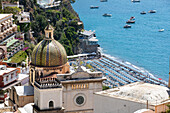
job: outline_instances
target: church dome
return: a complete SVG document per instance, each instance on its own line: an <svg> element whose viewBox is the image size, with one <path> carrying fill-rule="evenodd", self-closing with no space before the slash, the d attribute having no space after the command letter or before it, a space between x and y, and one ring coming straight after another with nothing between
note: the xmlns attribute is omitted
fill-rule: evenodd
<svg viewBox="0 0 170 113"><path fill-rule="evenodd" d="M54 67L63 65L67 63L67 55L64 47L57 41L53 39L47 38L45 38L45 39L38 43L35 47L33 51L31 59L32 63L31 64L36 66L49 67Z"/></svg>

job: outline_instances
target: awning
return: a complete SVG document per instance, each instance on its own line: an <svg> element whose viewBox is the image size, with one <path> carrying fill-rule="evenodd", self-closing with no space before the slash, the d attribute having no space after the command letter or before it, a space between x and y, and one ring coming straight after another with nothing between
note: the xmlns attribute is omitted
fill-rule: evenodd
<svg viewBox="0 0 170 113"><path fill-rule="evenodd" d="M8 20L8 22L11 22L11 20Z"/></svg>
<svg viewBox="0 0 170 113"><path fill-rule="evenodd" d="M5 25L4 21L2 24L3 25Z"/></svg>
<svg viewBox="0 0 170 113"><path fill-rule="evenodd" d="M9 23L7 22L9 21L5 21L5 24Z"/></svg>

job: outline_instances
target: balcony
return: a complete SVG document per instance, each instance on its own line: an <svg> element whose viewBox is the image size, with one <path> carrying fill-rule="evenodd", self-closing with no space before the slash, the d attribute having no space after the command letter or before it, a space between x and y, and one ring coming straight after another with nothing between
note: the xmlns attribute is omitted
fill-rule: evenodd
<svg viewBox="0 0 170 113"><path fill-rule="evenodd" d="M15 33L14 31L13 33L7 36L1 40L0 39L0 43L1 43L12 36L16 34ZM3 36L4 36L4 35L3 34Z"/></svg>

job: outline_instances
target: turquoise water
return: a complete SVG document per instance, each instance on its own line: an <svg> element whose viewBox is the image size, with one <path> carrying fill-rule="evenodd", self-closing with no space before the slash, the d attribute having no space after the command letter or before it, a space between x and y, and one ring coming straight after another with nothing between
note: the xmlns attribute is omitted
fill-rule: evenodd
<svg viewBox="0 0 170 113"><path fill-rule="evenodd" d="M129 0L108 0L108 2L100 2L100 0L76 0L76 2L72 5L75 10L79 15L84 24L86 30L95 30L98 40L99 38L99 43L103 49L103 52L112 56L114 56L126 61L130 62L135 65L143 68L147 70L156 76L165 80L168 80L169 65L170 47L170 0L143 0L139 3L133 3ZM127 23L125 23L131 16L135 16L136 22L135 24L131 24L132 28L128 29L124 29L123 26ZM148 12L150 10L156 10L158 13L151 14L147 13L146 15L141 15L139 12L144 11ZM112 14L112 17L105 17L101 16L105 13L109 13ZM99 6L99 9L90 9L90 5ZM165 32L158 32L159 29L165 29Z"/></svg>

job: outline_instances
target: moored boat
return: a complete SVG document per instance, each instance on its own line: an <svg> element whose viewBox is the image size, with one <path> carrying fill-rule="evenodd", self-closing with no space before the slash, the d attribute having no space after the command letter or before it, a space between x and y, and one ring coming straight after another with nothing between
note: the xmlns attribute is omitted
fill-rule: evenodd
<svg viewBox="0 0 170 113"><path fill-rule="evenodd" d="M90 6L90 9L98 9L100 7L98 6Z"/></svg>
<svg viewBox="0 0 170 113"><path fill-rule="evenodd" d="M111 17L112 15L113 14L108 14L106 13L102 15L105 17Z"/></svg>
<svg viewBox="0 0 170 113"><path fill-rule="evenodd" d="M100 2L107 2L107 0L100 0Z"/></svg>
<svg viewBox="0 0 170 113"><path fill-rule="evenodd" d="M140 0L130 0L133 2L140 2Z"/></svg>
<svg viewBox="0 0 170 113"><path fill-rule="evenodd" d="M125 28L131 28L131 25L128 25L128 24L123 27Z"/></svg>
<svg viewBox="0 0 170 113"><path fill-rule="evenodd" d="M127 23L135 23L135 20L129 20L127 21L125 22Z"/></svg>
<svg viewBox="0 0 170 113"><path fill-rule="evenodd" d="M143 11L139 14L147 14L145 13L147 12Z"/></svg>
<svg viewBox="0 0 170 113"><path fill-rule="evenodd" d="M132 16L130 19L131 20L135 20L135 17Z"/></svg>
<svg viewBox="0 0 170 113"><path fill-rule="evenodd" d="M151 11L147 11L150 13L156 13L156 10L149 10Z"/></svg>
<svg viewBox="0 0 170 113"><path fill-rule="evenodd" d="M165 29L160 29L159 32L163 32L164 30Z"/></svg>

